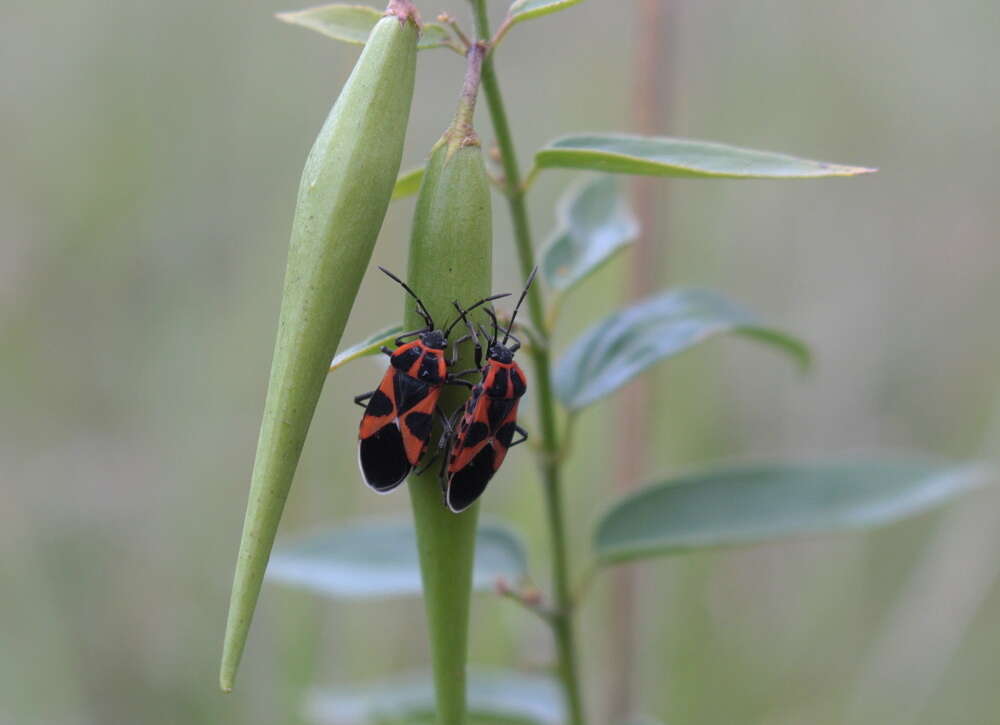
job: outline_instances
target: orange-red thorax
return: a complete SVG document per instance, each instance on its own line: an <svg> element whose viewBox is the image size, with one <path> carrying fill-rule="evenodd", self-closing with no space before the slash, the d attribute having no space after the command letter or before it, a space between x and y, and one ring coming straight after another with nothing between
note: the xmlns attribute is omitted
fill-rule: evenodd
<svg viewBox="0 0 1000 725"><path fill-rule="evenodd" d="M526 391L526 379L523 372L516 362L503 363L490 358L487 364L482 382L486 395L491 398L516 399L522 397Z"/></svg>
<svg viewBox="0 0 1000 725"><path fill-rule="evenodd" d="M443 385L447 377L447 366L444 350L428 346L422 340L418 339L397 347L391 357L391 364L394 369L423 382L433 386Z"/></svg>

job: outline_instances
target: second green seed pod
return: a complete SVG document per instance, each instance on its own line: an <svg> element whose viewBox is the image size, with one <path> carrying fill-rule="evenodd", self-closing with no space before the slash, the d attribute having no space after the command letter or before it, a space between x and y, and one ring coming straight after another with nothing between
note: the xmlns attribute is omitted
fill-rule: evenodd
<svg viewBox="0 0 1000 725"><path fill-rule="evenodd" d="M478 138L471 126L484 47L477 45L470 52L468 73L457 118L432 151L419 192L412 229L407 281L419 294L436 321L455 319L454 300L465 306L491 294L492 226L490 190ZM436 725L462 725L465 721L465 688L469 614L478 509L478 504L458 515L445 507L436 464L420 475L411 475L408 483L416 525L436 691L437 709ZM442 392L440 406L448 414L460 407L469 393L466 388L449 386ZM408 300L405 312L406 329L416 329L424 325ZM465 343L456 371L474 367L471 344Z"/></svg>

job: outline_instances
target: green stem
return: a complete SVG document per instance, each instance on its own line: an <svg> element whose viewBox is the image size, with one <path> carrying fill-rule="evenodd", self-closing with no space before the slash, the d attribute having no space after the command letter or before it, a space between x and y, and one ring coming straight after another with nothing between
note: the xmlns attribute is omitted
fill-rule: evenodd
<svg viewBox="0 0 1000 725"><path fill-rule="evenodd" d="M480 85L482 64L486 49L485 43L474 43L469 46L466 54L467 60L467 68L456 116L449 132L449 144L455 148L468 145L479 145L478 137L474 129L474 113Z"/></svg>
<svg viewBox="0 0 1000 725"><path fill-rule="evenodd" d="M569 564L561 493L559 453L561 448L556 422L555 401L551 383L548 327L540 291L536 284L528 293L529 316L541 340L530 349L533 366L542 445L542 461L541 470L552 553L554 611L549 620L556 644L560 677L564 690L571 725L584 725L585 721L578 670L573 623L573 599L569 581ZM522 274L525 279L535 266L533 245L516 153L494 66L492 54L488 54L483 63L481 80L504 170L506 193ZM484 0L470 0L475 15L477 34L482 41L490 38L489 22Z"/></svg>
<svg viewBox="0 0 1000 725"><path fill-rule="evenodd" d="M466 81L455 119L433 151L425 171L413 219L407 281L420 296L439 329L455 317L454 300L464 307L491 294L492 242L491 192L480 147L471 124L483 48L475 45L469 51ZM417 534L436 695L436 725L466 725L466 671L469 617L478 504L460 514L452 513L444 506L437 465L431 465L422 473L409 476L408 484ZM450 416L464 404L469 392L456 386L445 386L439 397L439 408ZM407 329L418 329L424 324L411 299L406 299L404 321ZM474 368L472 344L463 344L456 369ZM483 315L478 322L488 322Z"/></svg>

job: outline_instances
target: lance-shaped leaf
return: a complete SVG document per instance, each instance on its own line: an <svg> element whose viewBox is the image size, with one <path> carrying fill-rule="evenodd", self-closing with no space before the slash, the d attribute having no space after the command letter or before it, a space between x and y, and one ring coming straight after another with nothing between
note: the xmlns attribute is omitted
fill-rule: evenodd
<svg viewBox="0 0 1000 725"><path fill-rule="evenodd" d="M509 9L508 16L511 24L538 17L571 7L581 2L583 0L516 0Z"/></svg>
<svg viewBox="0 0 1000 725"><path fill-rule="evenodd" d="M433 723L436 710L431 675L418 673L388 679L372 685L318 691L311 696L307 704L307 720L318 725L369 725L373 723ZM562 695L556 682L547 677L527 675L500 669L473 667L469 670L467 704L468 720L471 725L496 725L502 723L513 725L561 725L566 721Z"/></svg>
<svg viewBox="0 0 1000 725"><path fill-rule="evenodd" d="M847 176L869 173L876 169L835 164L798 158L783 154L745 149L718 143L676 138L615 134L588 134L567 136L554 141L536 153L535 161L538 168L575 168L617 173L689 178L730 178L735 179L758 178L784 179Z"/></svg>
<svg viewBox="0 0 1000 725"><path fill-rule="evenodd" d="M761 324L751 313L715 292L701 289L683 289L658 295L616 312L583 333L569 348L553 370L556 395L570 410L577 410L612 392L658 361L681 352L715 335L723 333L736 333L776 346L792 355L805 367L809 362L808 348L795 338Z"/></svg>
<svg viewBox="0 0 1000 725"><path fill-rule="evenodd" d="M782 537L882 525L923 512L989 480L991 472L981 465L944 463L917 457L802 463L767 464L726 468L680 476L637 492L612 507L597 523L594 543L599 561L609 563L712 547L740 545Z"/></svg>
<svg viewBox="0 0 1000 725"><path fill-rule="evenodd" d="M337 40L353 44L364 45L371 31L384 14L373 7L347 4L329 4L288 12L279 13L275 16L284 22L305 27ZM433 23L424 23L418 43L418 49L428 49L446 46L450 38L447 28Z"/></svg>
<svg viewBox="0 0 1000 725"><path fill-rule="evenodd" d="M402 172L398 177L391 198L394 200L416 194L419 190L424 174L424 167L422 166Z"/></svg>
<svg viewBox="0 0 1000 725"><path fill-rule="evenodd" d="M373 333L363 340L343 350L336 355L331 362L329 370L331 372L349 362L364 357L378 354L383 346L390 345L403 331L403 327L399 325L394 325Z"/></svg>
<svg viewBox="0 0 1000 725"><path fill-rule="evenodd" d="M332 597L377 597L417 595L422 591L416 536L412 521L374 519L354 523L313 535L277 548L271 557L266 576L271 581L308 590ZM491 589L499 578L517 582L526 572L526 554L521 540L508 527L493 523L484 523L477 530L473 585L480 590Z"/></svg>
<svg viewBox="0 0 1000 725"><path fill-rule="evenodd" d="M555 292L564 292L593 272L636 238L639 232L639 224L613 177L602 175L575 186L560 201L558 214L559 226L542 252L541 271L546 282Z"/></svg>

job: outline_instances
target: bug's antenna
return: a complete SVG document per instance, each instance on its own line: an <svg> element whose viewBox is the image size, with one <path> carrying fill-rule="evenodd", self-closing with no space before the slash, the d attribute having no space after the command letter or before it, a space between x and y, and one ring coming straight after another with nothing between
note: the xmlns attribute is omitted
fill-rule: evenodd
<svg viewBox="0 0 1000 725"><path fill-rule="evenodd" d="M489 339L491 346L496 343L498 339L500 326L499 325L498 319L494 311L490 308L486 308L485 310L492 321L494 331L491 339L487 334L487 339Z"/></svg>
<svg viewBox="0 0 1000 725"><path fill-rule="evenodd" d="M481 325L479 325L479 327L480 331L484 338L488 342L490 341L490 337L488 331ZM489 344L492 346L492 343Z"/></svg>
<svg viewBox="0 0 1000 725"><path fill-rule="evenodd" d="M453 301L453 305L458 313L459 317L448 329L449 332L458 321L464 321L468 329L473 340L477 341L476 331L474 327L468 319L466 315L466 311L462 309L457 301Z"/></svg>
<svg viewBox="0 0 1000 725"><path fill-rule="evenodd" d="M459 317L448 326L444 334L447 339L451 331L458 322L465 318L465 315L485 303L510 296L510 293L503 293L481 299L472 305L463 310L458 304L457 301L453 302L454 305L459 312Z"/></svg>
<svg viewBox="0 0 1000 725"><path fill-rule="evenodd" d="M377 268L400 285L415 299L418 313L424 320L427 325L428 330L434 330L433 318L420 299L410 287L398 277L384 267L380 266Z"/></svg>
<svg viewBox="0 0 1000 725"><path fill-rule="evenodd" d="M459 314L459 319L465 321L474 345L474 349L475 363L477 368L482 368L482 349L475 328L466 315L466 311L462 309L457 301L452 302Z"/></svg>
<svg viewBox="0 0 1000 725"><path fill-rule="evenodd" d="M506 345L514 325L515 319L521 305L524 300L537 272L538 268L537 265L532 271L511 316L508 327L505 332L505 336L502 344Z"/></svg>

